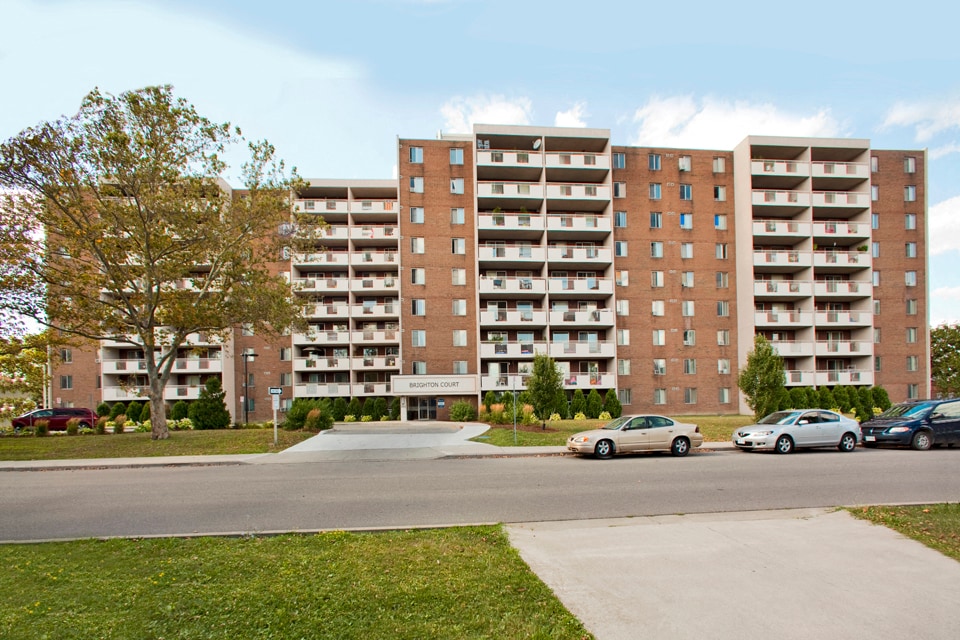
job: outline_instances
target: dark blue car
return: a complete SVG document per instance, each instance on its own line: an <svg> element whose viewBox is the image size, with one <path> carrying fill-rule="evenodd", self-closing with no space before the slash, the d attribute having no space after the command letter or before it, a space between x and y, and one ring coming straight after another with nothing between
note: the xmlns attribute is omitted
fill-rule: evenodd
<svg viewBox="0 0 960 640"><path fill-rule="evenodd" d="M875 418L861 425L864 447L874 447L884 444L909 446L917 450L925 450L942 445L950 447L960 443L960 398L937 400L922 400L897 404Z"/></svg>

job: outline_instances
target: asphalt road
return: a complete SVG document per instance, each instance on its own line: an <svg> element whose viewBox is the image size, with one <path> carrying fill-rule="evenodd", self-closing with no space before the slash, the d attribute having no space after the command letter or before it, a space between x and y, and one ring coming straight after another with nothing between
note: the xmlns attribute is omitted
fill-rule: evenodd
<svg viewBox="0 0 960 640"><path fill-rule="evenodd" d="M683 459L653 454L602 461L564 456L419 460L380 462L349 461L259 465L6 472L0 478L0 541L17 541L94 537L267 532L565 520L865 504L956 501L960 498L960 449L926 451L861 450L848 454L832 451L801 452L788 456L726 452L696 452Z"/></svg>

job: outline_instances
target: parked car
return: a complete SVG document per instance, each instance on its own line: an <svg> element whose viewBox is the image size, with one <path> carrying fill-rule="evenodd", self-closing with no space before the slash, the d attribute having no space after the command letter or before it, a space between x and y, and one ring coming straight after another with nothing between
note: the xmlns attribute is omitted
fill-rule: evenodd
<svg viewBox="0 0 960 640"><path fill-rule="evenodd" d="M32 427L39 421L47 421L49 430L66 430L68 420L75 418L79 419L78 427L83 428L90 428L97 422L97 417L92 410L85 408L56 408L52 409L38 409L12 419L11 424L14 430Z"/></svg>
<svg viewBox="0 0 960 640"><path fill-rule="evenodd" d="M875 447L881 444L888 444L911 447L917 450L927 450L934 446L945 445L951 447L960 443L960 398L941 400L925 400L901 403L893 406L882 414L865 423L862 427L865 447Z"/></svg>
<svg viewBox="0 0 960 640"><path fill-rule="evenodd" d="M589 454L601 459L607 459L615 454L648 451L668 451L675 456L685 456L692 447L700 447L704 439L697 425L679 422L664 416L656 415L629 415L615 419L598 429L576 433L567 439L567 449L578 454Z"/></svg>
<svg viewBox="0 0 960 640"><path fill-rule="evenodd" d="M817 409L779 411L765 417L755 424L735 429L732 435L732 443L741 450L772 450L782 454L792 453L796 448L811 447L837 447L840 451L852 452L861 438L861 430L858 422L832 411Z"/></svg>

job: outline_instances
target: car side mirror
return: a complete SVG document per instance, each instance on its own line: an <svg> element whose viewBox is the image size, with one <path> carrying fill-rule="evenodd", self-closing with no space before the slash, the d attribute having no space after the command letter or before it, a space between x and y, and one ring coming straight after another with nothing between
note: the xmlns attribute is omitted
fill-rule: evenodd
<svg viewBox="0 0 960 640"><path fill-rule="evenodd" d="M809 421L805 419L800 419L797 424L800 425L810 424L809 423Z"/></svg>

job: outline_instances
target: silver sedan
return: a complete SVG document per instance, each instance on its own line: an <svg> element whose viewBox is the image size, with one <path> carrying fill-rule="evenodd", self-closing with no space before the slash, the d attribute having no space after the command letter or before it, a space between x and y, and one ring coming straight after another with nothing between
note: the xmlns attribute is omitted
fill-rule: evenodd
<svg viewBox="0 0 960 640"><path fill-rule="evenodd" d="M837 447L840 451L851 452L861 440L861 430L858 422L832 411L817 409L779 411L768 415L755 424L735 429L732 435L732 443L741 450L773 450L781 454L792 453L796 448L815 447Z"/></svg>

